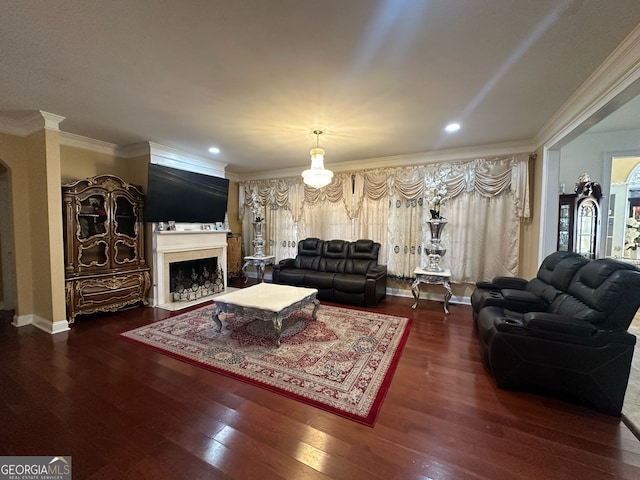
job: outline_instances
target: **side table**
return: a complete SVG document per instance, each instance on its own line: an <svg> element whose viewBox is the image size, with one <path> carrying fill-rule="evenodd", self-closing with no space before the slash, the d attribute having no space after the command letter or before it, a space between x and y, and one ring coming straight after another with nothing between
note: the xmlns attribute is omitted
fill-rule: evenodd
<svg viewBox="0 0 640 480"><path fill-rule="evenodd" d="M248 281L248 277L246 273L246 268L249 266L255 266L257 271L259 281L261 284L264 280L264 275L265 269L267 265L273 265L276 256L245 256L244 259L245 262L242 268L243 275L245 276L245 283L249 282Z"/></svg>
<svg viewBox="0 0 640 480"><path fill-rule="evenodd" d="M444 299L444 310L445 314L449 314L448 303L452 296L452 292L450 284L450 278L451 274L450 270L445 270L442 272L428 271L418 267L413 271L416 278L412 285L412 292L415 299L415 304L411 307L414 309L417 307L420 293L419 285L422 283L428 284L443 285L445 290Z"/></svg>

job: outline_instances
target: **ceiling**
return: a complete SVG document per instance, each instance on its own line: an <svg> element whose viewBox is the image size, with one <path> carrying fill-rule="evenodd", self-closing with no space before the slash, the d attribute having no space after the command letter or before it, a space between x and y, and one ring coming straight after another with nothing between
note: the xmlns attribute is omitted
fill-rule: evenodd
<svg viewBox="0 0 640 480"><path fill-rule="evenodd" d="M314 128L323 130L319 145L326 149L325 166L337 168L341 162L532 140L553 114L640 22L640 3L636 0L445 0L324 0L184 0L177 2L150 0L112 0L108 2L25 0L3 3L0 21L0 116L11 119L38 109L66 117L60 126L63 131L122 146L147 141L227 163L227 171L240 175L309 166L308 150L315 145ZM457 134L446 134L443 127L452 120L463 124ZM216 157L206 151L213 144L222 150Z"/></svg>

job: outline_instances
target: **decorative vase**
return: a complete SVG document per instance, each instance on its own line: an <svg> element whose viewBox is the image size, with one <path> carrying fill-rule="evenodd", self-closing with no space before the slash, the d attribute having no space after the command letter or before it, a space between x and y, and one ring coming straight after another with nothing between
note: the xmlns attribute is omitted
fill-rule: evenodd
<svg viewBox="0 0 640 480"><path fill-rule="evenodd" d="M432 218L426 222L429 226L431 237L429 242L425 246L425 250L428 255L428 264L424 269L428 271L441 272L445 270L440 265L441 258L445 255L446 250L441 243L441 235L444 228L448 221L441 219L434 219Z"/></svg>
<svg viewBox="0 0 640 480"><path fill-rule="evenodd" d="M264 257L264 248L265 242L263 238L263 222L253 222L254 230L254 238L253 242L254 248L254 257Z"/></svg>

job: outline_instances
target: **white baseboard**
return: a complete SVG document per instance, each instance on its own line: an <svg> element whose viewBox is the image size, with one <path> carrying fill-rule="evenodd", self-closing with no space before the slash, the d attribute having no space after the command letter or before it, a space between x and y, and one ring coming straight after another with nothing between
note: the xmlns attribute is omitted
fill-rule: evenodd
<svg viewBox="0 0 640 480"><path fill-rule="evenodd" d="M387 295L400 297L413 298L413 294L411 290L399 289L387 288L386 291ZM440 294L432 292L428 292L421 290L420 294L420 298L429 300L438 301L442 301L443 299L444 292ZM470 296L465 296L453 295L449 301L449 303L468 305L471 305Z"/></svg>
<svg viewBox="0 0 640 480"><path fill-rule="evenodd" d="M32 325L50 334L56 334L71 330L70 329L67 319L53 322L34 314L29 314L27 315L14 315L12 325L16 327L20 327L28 325Z"/></svg>

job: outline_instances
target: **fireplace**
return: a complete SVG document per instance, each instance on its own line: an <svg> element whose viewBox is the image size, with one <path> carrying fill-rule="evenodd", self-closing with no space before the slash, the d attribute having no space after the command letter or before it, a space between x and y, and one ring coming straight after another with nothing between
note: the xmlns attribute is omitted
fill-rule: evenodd
<svg viewBox="0 0 640 480"><path fill-rule="evenodd" d="M205 300L217 290L221 293L225 292L227 288L226 274L227 270L227 231L200 230L189 224L177 225L175 231L153 231L153 306L160 306L173 304L176 297L178 301L190 301ZM189 279L182 284L182 288L178 295L173 295L172 284L176 288L176 278L172 279L171 268L172 264L183 265L182 276ZM216 275L212 289L213 293L205 294L211 285L212 274ZM206 282L204 270L205 266L209 275L209 285L204 285ZM194 283L200 283L202 277L203 288L195 288ZM198 275L197 281L191 281L190 275ZM185 286L194 293L185 292ZM215 272L210 271L215 268Z"/></svg>
<svg viewBox="0 0 640 480"><path fill-rule="evenodd" d="M169 263L169 277L170 293L172 301L176 302L181 301L193 301L222 292L224 288L224 273L218 265L218 257L206 258Z"/></svg>

